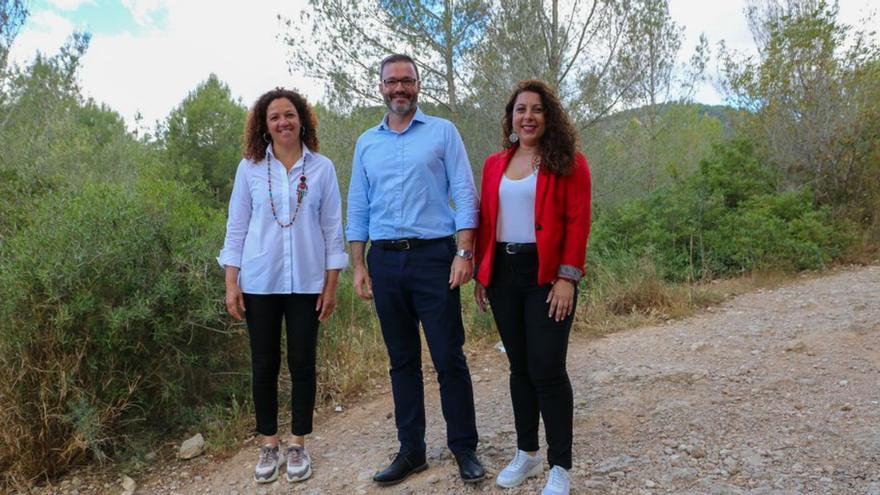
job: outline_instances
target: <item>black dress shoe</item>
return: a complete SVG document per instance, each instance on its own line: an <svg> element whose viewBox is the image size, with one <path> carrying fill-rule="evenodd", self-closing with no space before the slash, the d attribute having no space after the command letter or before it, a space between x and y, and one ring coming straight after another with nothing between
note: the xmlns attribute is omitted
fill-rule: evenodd
<svg viewBox="0 0 880 495"><path fill-rule="evenodd" d="M426 470L428 465L424 454L416 455L403 452L399 452L389 466L381 472L377 472L373 477L373 481L382 486L394 485L403 481L412 474Z"/></svg>
<svg viewBox="0 0 880 495"><path fill-rule="evenodd" d="M456 460L462 480L466 483L473 483L478 482L484 479L486 474L484 468L474 452L470 451L455 455Z"/></svg>

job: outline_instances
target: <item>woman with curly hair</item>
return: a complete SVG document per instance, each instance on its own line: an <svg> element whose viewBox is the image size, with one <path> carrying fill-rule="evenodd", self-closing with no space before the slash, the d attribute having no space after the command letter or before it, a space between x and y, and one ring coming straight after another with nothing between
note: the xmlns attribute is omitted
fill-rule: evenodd
<svg viewBox="0 0 880 495"><path fill-rule="evenodd" d="M217 260L225 270L227 311L236 319L246 318L251 349L252 387L257 429L264 438L253 478L259 483L275 481L286 456L286 476L289 481L303 481L311 475L310 457L305 448L305 436L311 433L316 391L316 348L319 323L331 315L336 305L336 291L339 273L348 263L342 232L340 195L335 170L331 161L318 153L317 120L310 106L302 96L293 91L277 88L262 95L251 109L244 132L244 157L238 166L230 199L225 244ZM281 451L278 434L278 383L282 319L287 331L287 360L292 384L291 437L285 452Z"/></svg>
<svg viewBox="0 0 880 495"><path fill-rule="evenodd" d="M477 265L475 291L476 304L484 311L491 307L510 364L510 388L517 439L517 452L509 465L498 474L495 482L502 487L514 487L543 470L538 441L539 414L543 418L548 446L547 458L551 469L542 494L568 494L572 461L573 394L566 368L566 353L576 302L577 286L584 274L585 253L590 223L590 178L586 159L577 149L577 134L554 91L542 81L531 80L518 83L507 103L503 120L503 150L486 158L482 176L480 218L475 257Z"/></svg>

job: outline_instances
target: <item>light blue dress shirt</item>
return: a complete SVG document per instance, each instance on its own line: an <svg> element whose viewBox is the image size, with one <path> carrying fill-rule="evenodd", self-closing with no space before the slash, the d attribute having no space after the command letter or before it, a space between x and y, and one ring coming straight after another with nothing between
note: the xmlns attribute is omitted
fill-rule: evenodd
<svg viewBox="0 0 880 495"><path fill-rule="evenodd" d="M450 236L459 230L476 228L478 221L478 201L471 168L460 134L450 121L426 115L418 108L408 127L399 133L387 126L387 114L381 124L364 132L359 138L355 148L348 202L346 236L349 241L358 241L412 238L430 239ZM454 202L455 210L450 204L450 198Z"/></svg>

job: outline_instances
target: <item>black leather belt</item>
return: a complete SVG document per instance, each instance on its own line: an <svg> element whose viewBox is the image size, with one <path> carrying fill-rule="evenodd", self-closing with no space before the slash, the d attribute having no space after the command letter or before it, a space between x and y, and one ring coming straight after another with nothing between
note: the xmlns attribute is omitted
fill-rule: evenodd
<svg viewBox="0 0 880 495"><path fill-rule="evenodd" d="M453 237L441 237L443 238L425 239L414 238L408 239L378 240L371 241L371 244L386 250L401 251L406 250L410 250L419 246L442 242L453 242Z"/></svg>
<svg viewBox="0 0 880 495"><path fill-rule="evenodd" d="M500 242L496 244L496 248L507 254L513 255L518 254L530 254L537 253L537 243L506 243Z"/></svg>

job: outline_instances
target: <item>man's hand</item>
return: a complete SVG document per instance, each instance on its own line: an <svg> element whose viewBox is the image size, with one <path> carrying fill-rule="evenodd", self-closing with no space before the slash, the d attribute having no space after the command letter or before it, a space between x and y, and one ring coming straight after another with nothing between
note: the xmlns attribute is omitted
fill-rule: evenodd
<svg viewBox="0 0 880 495"><path fill-rule="evenodd" d="M373 296L371 279L365 265L361 263L354 266L353 282L356 293L361 298L365 300L370 300Z"/></svg>
<svg viewBox="0 0 880 495"><path fill-rule="evenodd" d="M449 279L450 289L454 289L467 283L473 277L474 262L472 258L466 258L456 255L453 260ZM475 233L475 229L462 229L457 232L457 249L472 252L473 248Z"/></svg>
<svg viewBox="0 0 880 495"><path fill-rule="evenodd" d="M371 280L365 262L365 257L366 243L363 241L350 241L351 253L351 261L354 268L353 273L353 283L356 294L361 298L365 300L369 300L373 297Z"/></svg>
<svg viewBox="0 0 880 495"><path fill-rule="evenodd" d="M454 289L466 283L471 279L473 272L473 261L456 255L454 258L451 268L449 281L450 289Z"/></svg>

